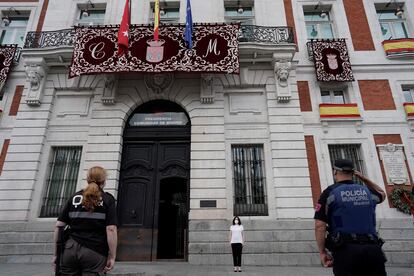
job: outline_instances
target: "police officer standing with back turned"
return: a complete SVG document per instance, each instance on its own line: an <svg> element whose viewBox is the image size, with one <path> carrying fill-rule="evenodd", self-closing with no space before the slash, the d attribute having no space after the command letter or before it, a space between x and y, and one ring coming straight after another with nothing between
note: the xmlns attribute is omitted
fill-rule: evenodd
<svg viewBox="0 0 414 276"><path fill-rule="evenodd" d="M385 265L386 260L381 247L384 242L378 236L376 230L375 209L376 205L384 201L386 196L384 191L377 185L354 169L352 161L344 159L339 159L334 162L333 173L334 173L335 183L324 190L315 209L315 234L322 264L326 267L333 266L333 271L335 276L386 276ZM352 179L354 175L359 178L365 185L356 184ZM332 252L332 256L328 253L327 249Z"/></svg>

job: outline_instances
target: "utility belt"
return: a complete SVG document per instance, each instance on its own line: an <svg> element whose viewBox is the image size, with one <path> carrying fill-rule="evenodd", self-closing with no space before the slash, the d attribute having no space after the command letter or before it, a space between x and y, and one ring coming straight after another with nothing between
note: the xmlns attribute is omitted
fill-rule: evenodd
<svg viewBox="0 0 414 276"><path fill-rule="evenodd" d="M325 241L326 247L326 248L330 250L330 251L339 249L346 245L347 244L359 244L364 245L369 244L378 245L382 247L385 241L383 239L371 234L350 234L336 233L335 235L331 235L329 234Z"/></svg>

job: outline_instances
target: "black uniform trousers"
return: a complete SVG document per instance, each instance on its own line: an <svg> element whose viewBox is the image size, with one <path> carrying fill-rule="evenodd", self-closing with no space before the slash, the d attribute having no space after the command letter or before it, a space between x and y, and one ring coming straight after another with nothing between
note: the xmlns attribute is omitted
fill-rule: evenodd
<svg viewBox="0 0 414 276"><path fill-rule="evenodd" d="M232 249L233 261L235 267L241 267L242 257L242 251L243 245L240 243L232 243L231 245Z"/></svg>
<svg viewBox="0 0 414 276"><path fill-rule="evenodd" d="M104 256L98 253L93 250L83 246L74 240L70 238L65 244L65 249L62 257L62 261L61 266L60 275L65 276L102 276L107 274L103 272L106 263L107 257Z"/></svg>
<svg viewBox="0 0 414 276"><path fill-rule="evenodd" d="M386 276L385 265L386 259L380 245L374 244L358 244L348 243L338 249L333 250L333 271L335 276Z"/></svg>

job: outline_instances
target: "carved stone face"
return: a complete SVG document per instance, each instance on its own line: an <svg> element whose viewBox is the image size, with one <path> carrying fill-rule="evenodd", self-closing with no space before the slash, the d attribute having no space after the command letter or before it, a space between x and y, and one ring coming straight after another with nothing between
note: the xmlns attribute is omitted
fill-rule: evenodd
<svg viewBox="0 0 414 276"><path fill-rule="evenodd" d="M165 76L161 74L155 74L153 77L154 84L158 86L162 86L165 81Z"/></svg>
<svg viewBox="0 0 414 276"><path fill-rule="evenodd" d="M37 71L33 70L28 70L27 73L27 79L29 82L32 90L34 90L38 89L40 84L41 76Z"/></svg>
<svg viewBox="0 0 414 276"><path fill-rule="evenodd" d="M283 68L281 68L278 73L278 76L281 81L286 81L288 79L289 75L289 71L287 69Z"/></svg>

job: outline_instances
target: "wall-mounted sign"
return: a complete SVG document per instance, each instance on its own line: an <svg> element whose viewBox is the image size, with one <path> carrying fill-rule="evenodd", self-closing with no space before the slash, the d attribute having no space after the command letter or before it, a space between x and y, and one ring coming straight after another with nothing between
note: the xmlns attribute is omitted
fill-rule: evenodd
<svg viewBox="0 0 414 276"><path fill-rule="evenodd" d="M161 112L159 113L137 113L133 115L129 122L129 126L161 126L159 127L166 126L185 126L188 122L188 118L184 113L174 112Z"/></svg>
<svg viewBox="0 0 414 276"><path fill-rule="evenodd" d="M148 72L152 73L169 72L198 72L221 73L239 73L239 57L238 46L239 24L213 24L211 25L195 25L193 29L193 49L187 49L183 39L185 27L184 25L170 25L160 27L159 38L158 42L153 40L153 30L151 26L130 26L129 49L127 54L120 57L117 54L117 38L118 28L109 26L85 27L75 27L76 38L72 62L68 76L73 77L85 74L92 74L126 72Z"/></svg>
<svg viewBox="0 0 414 276"><path fill-rule="evenodd" d="M405 184L410 184L409 174L408 173L406 161L404 153L404 149L403 145L397 145L389 143L385 145L378 145L380 155L383 165L387 179L389 185L398 184L398 185Z"/></svg>

